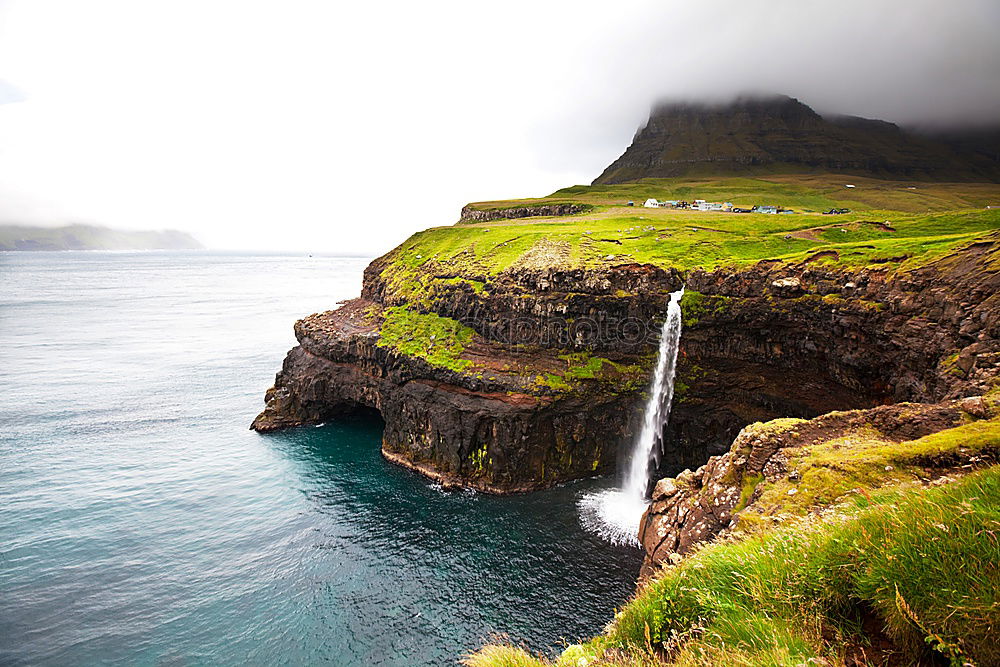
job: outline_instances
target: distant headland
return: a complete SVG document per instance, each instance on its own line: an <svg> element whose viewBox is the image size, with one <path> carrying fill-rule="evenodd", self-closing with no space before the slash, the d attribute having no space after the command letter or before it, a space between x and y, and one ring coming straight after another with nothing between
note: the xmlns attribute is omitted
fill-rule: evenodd
<svg viewBox="0 0 1000 667"><path fill-rule="evenodd" d="M137 231L118 230L96 225L74 224L60 227L49 227L14 225L0 225L0 251L49 251L72 250L169 250L202 249L203 245L187 233L175 230Z"/></svg>

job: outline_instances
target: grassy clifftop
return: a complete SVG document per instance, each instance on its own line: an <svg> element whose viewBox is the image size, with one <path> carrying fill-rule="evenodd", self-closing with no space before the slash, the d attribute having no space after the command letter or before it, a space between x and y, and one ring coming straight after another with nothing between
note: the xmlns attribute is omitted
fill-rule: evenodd
<svg viewBox="0 0 1000 667"><path fill-rule="evenodd" d="M892 270L912 268L1000 230L1000 208L985 208L991 202L1000 202L1000 184L908 184L853 178L855 189L844 188L845 178L784 177L772 179L730 179L718 181L661 180L609 186L577 186L554 193L552 201L576 201L594 206L588 212L574 216L522 218L434 228L413 235L389 255L389 273L383 277L416 298L429 287L422 273L478 280L477 291L491 277L516 268L606 268L628 263L644 263L683 270L746 266L765 259L792 262L813 261L850 267L877 265ZM800 213L785 215L717 213L640 207L647 196L662 199L696 197L732 201L738 206L772 203L791 207ZM496 207L544 204L549 199L482 203L475 206ZM832 207L851 208L847 215L823 215L818 212ZM628 198L638 202L636 208L622 205Z"/></svg>
<svg viewBox="0 0 1000 667"><path fill-rule="evenodd" d="M373 265L387 303L419 314L453 315L455 303L488 304L493 297L530 301L533 295L521 292L512 272L580 269L612 270L630 264L648 264L681 272L750 267L763 260L854 269L872 267L886 273L904 272L981 241L1000 239L1000 208L986 208L987 202L1000 201L1000 184L918 184L850 178L853 189L843 187L848 178L835 176L784 176L771 179L659 180L619 185L578 186L557 192L548 199L562 204L575 202L591 206L584 214L507 219L432 228L415 234ZM788 215L722 213L622 206L629 197L641 203L647 195L660 199L700 197L729 200L740 206L778 202L802 212ZM458 353L444 365L467 373L473 370ZM549 380L549 374L564 371L564 362L558 372L548 368L541 370L542 385L562 385L559 379ZM836 207L853 208L845 216L809 212ZM476 204L501 208L531 203L527 200ZM618 289L611 298L636 296ZM688 303L684 312L689 318L698 314ZM441 335L433 346L438 351L445 349ZM460 341L455 350L469 347L469 341Z"/></svg>

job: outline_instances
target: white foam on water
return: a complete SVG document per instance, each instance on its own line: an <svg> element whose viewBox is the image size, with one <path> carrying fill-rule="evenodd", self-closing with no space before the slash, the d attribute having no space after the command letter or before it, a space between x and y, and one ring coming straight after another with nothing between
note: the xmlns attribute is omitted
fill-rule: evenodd
<svg viewBox="0 0 1000 667"><path fill-rule="evenodd" d="M597 535L606 541L621 546L639 546L638 533L640 518L647 504L643 498L619 489L608 489L602 491L585 494L578 500L577 506L581 523L586 530Z"/></svg>

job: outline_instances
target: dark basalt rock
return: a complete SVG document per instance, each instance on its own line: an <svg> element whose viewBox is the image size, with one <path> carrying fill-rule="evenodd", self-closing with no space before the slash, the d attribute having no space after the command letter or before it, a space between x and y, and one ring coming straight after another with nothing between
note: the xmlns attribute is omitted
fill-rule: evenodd
<svg viewBox="0 0 1000 667"><path fill-rule="evenodd" d="M471 205L466 205L461 212L460 222L487 222L502 219L514 219L541 216L562 216L573 215L590 210L592 206L584 204L561 203L496 209L478 209Z"/></svg>
<svg viewBox="0 0 1000 667"><path fill-rule="evenodd" d="M419 358L399 356L378 344L378 327L364 324L361 314L373 304L359 299L336 311L315 315L295 323L299 345L291 350L266 397L267 406L250 427L261 432L320 422L363 408L377 409L385 422L382 450L387 459L431 477L446 487L465 487L493 493L510 493L544 488L565 480L613 472L621 439L630 436L637 417L635 394L527 393L517 379L481 378L430 365Z"/></svg>
<svg viewBox="0 0 1000 667"><path fill-rule="evenodd" d="M1000 240L1000 234L912 270L897 273L885 268L850 269L808 261L793 265L772 261L740 269L680 271L630 264L601 269L515 269L499 275L475 277L487 283L481 292L451 283L422 298L422 308L458 320L478 332L476 358L487 363L518 353L540 368L559 362L556 355L568 348L649 364L669 294L685 283L692 297L685 301L677 392L665 446L664 473L697 466L727 449L744 425L780 417L810 418L834 410L866 408L899 401L931 402L983 393L1000 372ZM295 326L300 345L290 353L254 429L261 431L320 421L362 405L380 410L386 421L385 453L447 483L499 491L525 490L613 469L618 448L632 437L642 391L597 382L581 392L544 392L501 375L465 374L431 366L421 359L398 357L378 344L378 328L361 326L349 316L367 303L387 307L405 302L382 277L393 261L393 253L374 261L365 272L363 300L333 313L310 317ZM435 275L443 269L429 265L423 269Z"/></svg>

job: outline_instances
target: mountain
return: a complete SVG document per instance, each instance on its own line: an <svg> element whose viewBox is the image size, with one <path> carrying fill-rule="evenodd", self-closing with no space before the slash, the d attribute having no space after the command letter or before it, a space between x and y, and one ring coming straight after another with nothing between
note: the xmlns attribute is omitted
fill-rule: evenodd
<svg viewBox="0 0 1000 667"><path fill-rule="evenodd" d="M995 135L951 133L947 136L930 136L908 131L888 122L848 116L824 117L796 99L785 96L744 97L727 104L672 103L655 106L646 125L637 132L630 147L595 180L593 184L613 184L648 178L715 175L754 175L807 172L837 172L897 179L1000 182L1000 157L992 147L996 145ZM980 146L980 138L990 140L991 146Z"/></svg>
<svg viewBox="0 0 1000 667"><path fill-rule="evenodd" d="M43 227L12 225L0 225L0 251L77 250L117 250L202 249L202 245L189 234L175 230L145 231L126 231L91 225L76 224L62 227Z"/></svg>

